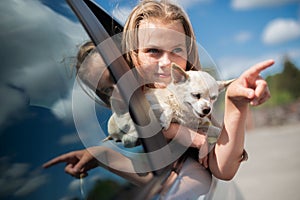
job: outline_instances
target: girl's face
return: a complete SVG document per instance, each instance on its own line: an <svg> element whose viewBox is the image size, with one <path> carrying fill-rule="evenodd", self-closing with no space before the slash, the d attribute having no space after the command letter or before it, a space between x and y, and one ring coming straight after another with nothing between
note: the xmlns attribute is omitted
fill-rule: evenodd
<svg viewBox="0 0 300 200"><path fill-rule="evenodd" d="M86 58L84 65L81 67L86 67L86 79L94 86L96 86L97 91L106 96L110 97L114 88L114 84L109 72L100 54L98 53L93 53L90 57Z"/></svg>
<svg viewBox="0 0 300 200"><path fill-rule="evenodd" d="M154 83L155 86L164 86L171 82L171 63L173 62L180 66L184 71L186 68L187 60L186 36L182 25L180 22L170 23L164 23L160 21L156 20L142 20L139 27L138 34L138 49L137 60L133 59L136 67L138 71L144 79L146 83Z"/></svg>

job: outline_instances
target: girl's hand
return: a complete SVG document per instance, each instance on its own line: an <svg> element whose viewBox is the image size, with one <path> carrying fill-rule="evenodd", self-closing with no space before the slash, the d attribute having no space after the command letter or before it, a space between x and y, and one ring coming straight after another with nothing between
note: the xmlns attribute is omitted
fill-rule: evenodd
<svg viewBox="0 0 300 200"><path fill-rule="evenodd" d="M199 160L198 160L200 164L201 164L206 168L208 168L208 155L200 159L199 157Z"/></svg>
<svg viewBox="0 0 300 200"><path fill-rule="evenodd" d="M98 163L97 159L93 157L93 156L89 151L88 149L84 149L82 150L74 151L64 154L61 155L52 159L44 164L43 165L44 169L60 163L66 163L65 170L65 172L77 178L79 178L83 176L88 176L87 171L94 168L99 166ZM97 150L93 148L95 147L91 147L90 150Z"/></svg>
<svg viewBox="0 0 300 200"><path fill-rule="evenodd" d="M229 100L231 100L236 107L242 107L246 105L250 102L250 105L256 106L261 104L268 100L270 97L270 92L266 82L260 75L261 71L262 71L274 64L274 60L268 60L257 64L253 66L242 74L238 79L228 86L226 94Z"/></svg>
<svg viewBox="0 0 300 200"><path fill-rule="evenodd" d="M209 153L208 151L208 147L207 138L206 134L201 132L197 132L188 128L184 126L182 126L176 123L172 123L168 129L163 131L164 136L168 139L172 139L176 136L179 143L183 144L182 145L191 147L199 149L199 154L202 153L199 156L199 163L201 164L206 168L208 168L208 159L207 154Z"/></svg>

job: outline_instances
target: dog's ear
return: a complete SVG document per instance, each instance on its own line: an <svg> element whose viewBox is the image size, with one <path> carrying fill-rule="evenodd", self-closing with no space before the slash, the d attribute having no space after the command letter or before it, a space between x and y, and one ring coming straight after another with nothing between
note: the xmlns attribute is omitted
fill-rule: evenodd
<svg viewBox="0 0 300 200"><path fill-rule="evenodd" d="M218 85L219 92L221 92L227 88L235 79L230 79L232 80L221 81L217 81Z"/></svg>
<svg viewBox="0 0 300 200"><path fill-rule="evenodd" d="M181 67L180 68L177 64L173 63L171 65L171 72L172 80L174 84L182 83L186 82L189 78L189 76Z"/></svg>

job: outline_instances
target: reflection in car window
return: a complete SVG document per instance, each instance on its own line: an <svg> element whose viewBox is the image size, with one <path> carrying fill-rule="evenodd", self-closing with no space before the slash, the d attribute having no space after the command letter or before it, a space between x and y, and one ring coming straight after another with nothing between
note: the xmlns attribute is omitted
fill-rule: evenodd
<svg viewBox="0 0 300 200"><path fill-rule="evenodd" d="M55 156L70 151L84 148L77 134L72 117L72 90L74 82L74 73L71 68L74 63L74 58L80 44L90 39L83 28L64 1L42 0L44 1L30 0L26 1L0 1L1 25L1 64L0 83L1 99L0 122L0 167L1 171L0 180L0 199L41 199L45 200L62 199L81 199L80 181L64 173L62 164L44 171L41 166L44 162ZM84 178L83 188L86 195L93 195L98 197L108 198L114 196L116 192L120 192L125 184L128 189L127 181L101 168L91 171L88 177ZM99 119L99 124L106 124L111 110L98 105L97 110L102 113ZM98 187L106 187L105 191L97 189Z"/></svg>

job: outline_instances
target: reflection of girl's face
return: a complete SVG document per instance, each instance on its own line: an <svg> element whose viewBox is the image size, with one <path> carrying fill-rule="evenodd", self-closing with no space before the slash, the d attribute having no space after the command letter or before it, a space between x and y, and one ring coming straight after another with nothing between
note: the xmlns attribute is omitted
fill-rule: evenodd
<svg viewBox="0 0 300 200"><path fill-rule="evenodd" d="M114 88L114 84L111 76L108 69L105 69L101 75L101 77L98 83L97 90L98 88L98 92L99 91L105 95L109 97L111 96Z"/></svg>
<svg viewBox="0 0 300 200"><path fill-rule="evenodd" d="M138 32L138 50L137 61L134 61L135 66L147 83L155 83L159 85L164 84L170 83L171 79L171 62L174 62L178 65L185 70L187 62L186 60L187 58L186 37L183 26L180 22L171 23L171 24L161 22L157 20L142 20Z"/></svg>
<svg viewBox="0 0 300 200"><path fill-rule="evenodd" d="M90 83L97 88L98 92L110 97L114 88L114 84L111 77L109 72L101 56L97 53L93 53L92 55L85 60L85 66L83 67L87 67L87 78Z"/></svg>

